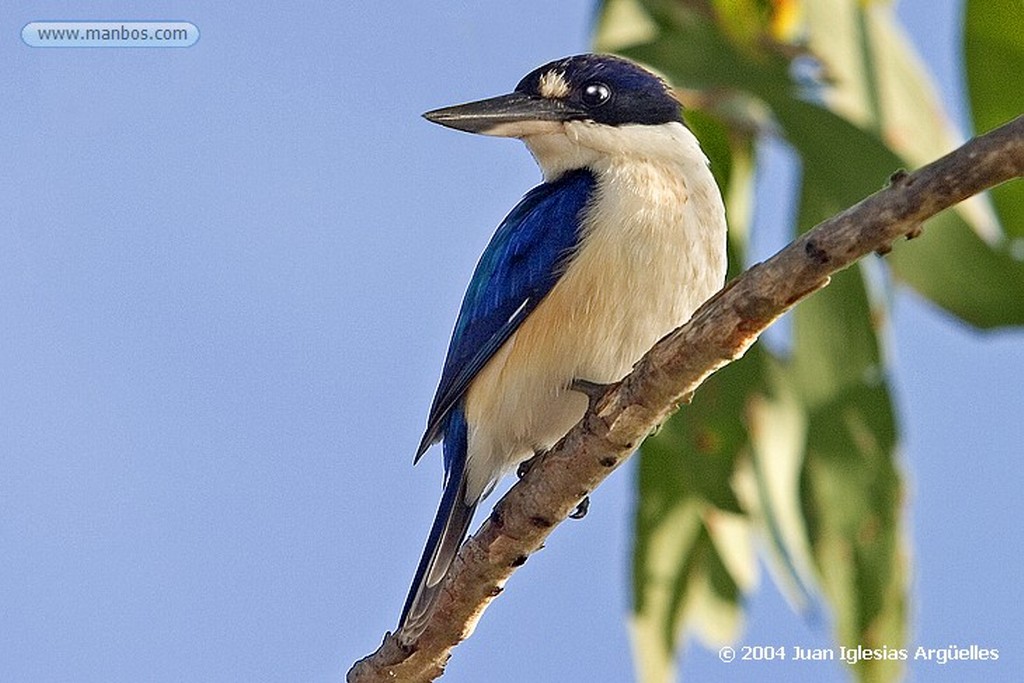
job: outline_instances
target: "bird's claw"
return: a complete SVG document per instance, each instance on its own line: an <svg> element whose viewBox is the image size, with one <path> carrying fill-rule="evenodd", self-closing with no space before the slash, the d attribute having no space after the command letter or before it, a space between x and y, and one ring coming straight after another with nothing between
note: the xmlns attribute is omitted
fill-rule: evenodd
<svg viewBox="0 0 1024 683"><path fill-rule="evenodd" d="M595 406L598 401L607 393L612 384L603 384L583 379L577 378L571 382L570 388L575 391L585 394L588 398L590 407Z"/></svg>
<svg viewBox="0 0 1024 683"><path fill-rule="evenodd" d="M573 510L568 516L569 518L578 520L585 517L589 509L590 501L589 496L584 496Z"/></svg>
<svg viewBox="0 0 1024 683"><path fill-rule="evenodd" d="M537 461L540 456L542 455L543 451L539 452L535 451L533 456L519 464L516 471L516 475L518 479L522 479L527 474Z"/></svg>

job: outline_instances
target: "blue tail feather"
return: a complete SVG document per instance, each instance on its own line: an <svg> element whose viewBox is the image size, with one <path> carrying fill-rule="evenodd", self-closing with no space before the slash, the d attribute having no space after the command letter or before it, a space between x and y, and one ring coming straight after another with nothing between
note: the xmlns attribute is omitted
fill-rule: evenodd
<svg viewBox="0 0 1024 683"><path fill-rule="evenodd" d="M465 469L467 441L467 430L463 409L459 405L450 415L444 430L444 458L447 470L444 491L399 622L398 631L407 642L417 638L425 627L450 565L467 534L478 502L468 503L465 498L466 484Z"/></svg>

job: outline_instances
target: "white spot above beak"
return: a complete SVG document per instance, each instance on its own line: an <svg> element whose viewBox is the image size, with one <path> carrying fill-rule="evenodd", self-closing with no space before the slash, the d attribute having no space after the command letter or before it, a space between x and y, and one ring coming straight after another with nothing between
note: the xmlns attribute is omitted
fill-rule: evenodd
<svg viewBox="0 0 1024 683"><path fill-rule="evenodd" d="M563 98L569 95L570 89L569 85L565 78L564 73L556 70L549 70L540 77L538 87L539 94L543 97L551 99Z"/></svg>

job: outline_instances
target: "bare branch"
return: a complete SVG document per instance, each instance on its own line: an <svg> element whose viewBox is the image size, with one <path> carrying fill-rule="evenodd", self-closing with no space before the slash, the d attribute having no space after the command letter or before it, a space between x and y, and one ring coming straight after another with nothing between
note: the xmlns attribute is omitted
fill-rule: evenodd
<svg viewBox="0 0 1024 683"><path fill-rule="evenodd" d="M463 545L445 580L445 589L422 636L405 648L389 632L378 650L355 664L347 675L348 683L431 681L441 675L453 647L469 635L489 602L500 594L507 579L588 494L635 450L647 435L693 393L712 372L740 357L771 323L805 297L828 284L830 276L873 252L886 253L899 237L917 237L925 220L962 200L1008 180L1024 176L1024 115L972 141L912 174L896 171L887 187L808 232L768 260L749 269L702 306L689 322L660 341L621 382L615 385L589 409L581 422L549 452L501 499L479 531Z"/></svg>

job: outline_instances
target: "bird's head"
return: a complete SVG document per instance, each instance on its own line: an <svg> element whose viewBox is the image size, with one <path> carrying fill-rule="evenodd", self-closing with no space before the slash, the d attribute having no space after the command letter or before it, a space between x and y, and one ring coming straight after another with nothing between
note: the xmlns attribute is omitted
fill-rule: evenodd
<svg viewBox="0 0 1024 683"><path fill-rule="evenodd" d="M657 152L666 131L683 126L682 108L662 79L631 61L610 55L584 54L549 62L527 74L510 94L430 111L424 114L429 121L466 132L523 139L539 162L546 176L556 175L566 169L588 165L601 156L643 151Z"/></svg>

